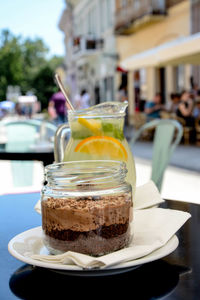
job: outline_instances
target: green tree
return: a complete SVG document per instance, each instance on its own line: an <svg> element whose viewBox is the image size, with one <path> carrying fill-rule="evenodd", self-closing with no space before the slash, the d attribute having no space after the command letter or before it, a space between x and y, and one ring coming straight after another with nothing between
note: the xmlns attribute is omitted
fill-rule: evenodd
<svg viewBox="0 0 200 300"><path fill-rule="evenodd" d="M57 67L60 67L58 66L63 65L63 57L61 57L56 55L54 56L48 60L48 64L51 69L55 71Z"/></svg>
<svg viewBox="0 0 200 300"><path fill-rule="evenodd" d="M48 60L44 66L40 68L40 69L35 75L32 81L32 85L34 88L35 93L41 103L42 109L46 108L48 106L48 102L53 93L57 91L58 89L54 81L54 74L58 66L62 65L63 61L63 58L58 56L53 56L52 58Z"/></svg>
<svg viewBox="0 0 200 300"><path fill-rule="evenodd" d="M7 30L2 30L0 34L0 100L4 100L6 96L7 85L19 85L23 94L30 90L34 90L44 109L47 106L48 100L51 95L55 90L55 84L53 80L53 75L57 67L62 64L63 58L58 56L54 56L50 58L47 58L48 48L40 38L32 39L28 38L24 39L20 36L15 36Z"/></svg>
<svg viewBox="0 0 200 300"><path fill-rule="evenodd" d="M37 74L35 76L32 82L33 85L35 89L35 93L42 105L42 109L46 108L48 106L48 102L53 93L56 91L56 88L53 77L53 71L47 64L45 67L41 68Z"/></svg>
<svg viewBox="0 0 200 300"><path fill-rule="evenodd" d="M20 85L20 84L23 79L23 57L20 46L20 39L19 37L15 37L7 30L3 30L1 35L0 38L0 99L5 99L6 90L8 85Z"/></svg>
<svg viewBox="0 0 200 300"><path fill-rule="evenodd" d="M43 41L40 39L30 40L32 39L28 38L23 41L21 47L23 59L23 71L24 79L22 83L21 81L21 86L22 92L25 92L31 88L32 90L32 82L37 73L47 64L46 55L48 53L48 49L45 45Z"/></svg>

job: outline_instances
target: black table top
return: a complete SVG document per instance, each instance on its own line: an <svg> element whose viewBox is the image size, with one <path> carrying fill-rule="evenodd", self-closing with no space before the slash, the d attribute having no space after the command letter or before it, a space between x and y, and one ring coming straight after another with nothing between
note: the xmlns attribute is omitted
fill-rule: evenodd
<svg viewBox="0 0 200 300"><path fill-rule="evenodd" d="M31 160L42 161L44 165L45 166L54 162L54 153L53 149L48 149L45 151L38 151L20 152L11 152L0 150L0 160L14 160L27 161Z"/></svg>
<svg viewBox="0 0 200 300"><path fill-rule="evenodd" d="M0 300L21 299L66 299L69 297L85 297L93 299L98 296L106 298L118 296L124 293L123 298L128 297L139 300L155 299L178 300L191 299L196 300L200 299L200 240L199 236L200 220L200 206L198 205L172 201L166 201L163 206L174 209L178 209L190 212L193 217L178 231L179 244L178 248L171 254L164 258L144 265L134 270L121 274L109 276L95 277L82 277L63 275L41 268L29 266L17 260L9 254L7 247L9 240L16 235L31 228L41 225L41 216L36 213L33 208L39 197L39 193L32 193L28 194L8 195L0 196Z"/></svg>

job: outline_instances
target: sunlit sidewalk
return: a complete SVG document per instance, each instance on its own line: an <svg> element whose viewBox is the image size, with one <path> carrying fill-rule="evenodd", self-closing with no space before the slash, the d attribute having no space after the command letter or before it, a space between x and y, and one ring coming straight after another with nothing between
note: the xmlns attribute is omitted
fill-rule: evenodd
<svg viewBox="0 0 200 300"><path fill-rule="evenodd" d="M168 199L184 201L200 204L200 177L199 173L181 168L176 167L169 165L165 173L162 187L161 194L163 198ZM137 180L137 185L141 185L145 183L149 180L151 173L151 164L150 160L135 157L136 166Z"/></svg>

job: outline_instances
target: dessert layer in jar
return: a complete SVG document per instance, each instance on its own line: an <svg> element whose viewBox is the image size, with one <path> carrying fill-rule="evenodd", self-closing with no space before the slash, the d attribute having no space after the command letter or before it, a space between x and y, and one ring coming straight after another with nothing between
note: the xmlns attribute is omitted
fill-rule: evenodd
<svg viewBox="0 0 200 300"><path fill-rule="evenodd" d="M97 256L117 250L127 246L130 236L129 224L132 220L132 206L131 193L128 194L112 195L90 197L56 198L49 198L43 201L42 202L42 222L44 234L44 242L51 252L55 253L56 249L60 252L73 251Z"/></svg>

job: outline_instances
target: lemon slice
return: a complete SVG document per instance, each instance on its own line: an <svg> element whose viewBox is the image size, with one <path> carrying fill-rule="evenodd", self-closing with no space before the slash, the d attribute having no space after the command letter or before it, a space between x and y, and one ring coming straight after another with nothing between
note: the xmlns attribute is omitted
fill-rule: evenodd
<svg viewBox="0 0 200 300"><path fill-rule="evenodd" d="M123 161L127 161L128 156L125 147L116 139L112 137L104 136L93 136L83 140L76 146L75 151L75 152L79 152L102 157L107 157L110 159Z"/></svg>
<svg viewBox="0 0 200 300"><path fill-rule="evenodd" d="M84 118L79 117L78 120L79 123L83 126L90 130L93 134L98 135L102 135L101 124L101 122L93 119L87 120Z"/></svg>

